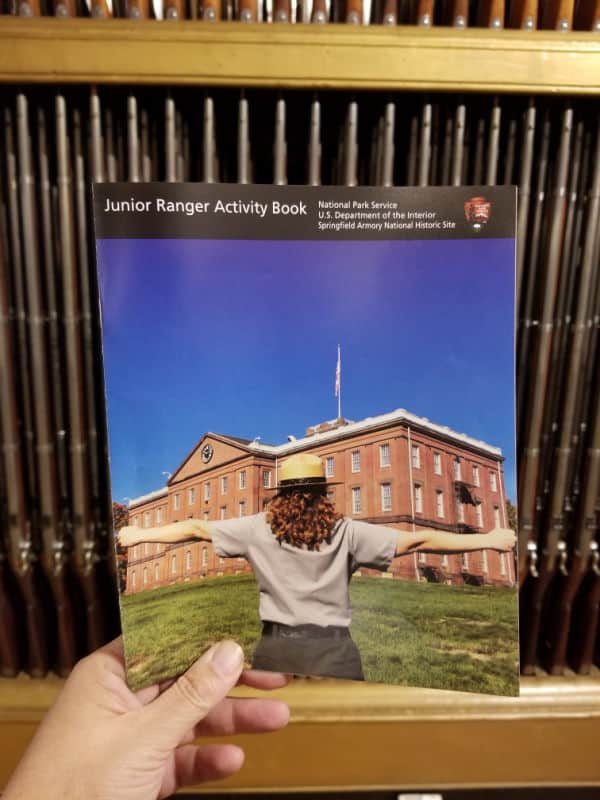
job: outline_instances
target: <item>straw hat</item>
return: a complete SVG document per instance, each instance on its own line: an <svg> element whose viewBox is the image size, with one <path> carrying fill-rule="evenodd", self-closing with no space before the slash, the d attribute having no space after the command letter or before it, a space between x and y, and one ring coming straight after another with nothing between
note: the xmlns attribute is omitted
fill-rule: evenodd
<svg viewBox="0 0 600 800"><path fill-rule="evenodd" d="M279 482L276 489L307 488L322 487L336 484L327 481L324 475L323 464L321 458L315 455L304 453L300 453L291 456L283 461L279 469Z"/></svg>

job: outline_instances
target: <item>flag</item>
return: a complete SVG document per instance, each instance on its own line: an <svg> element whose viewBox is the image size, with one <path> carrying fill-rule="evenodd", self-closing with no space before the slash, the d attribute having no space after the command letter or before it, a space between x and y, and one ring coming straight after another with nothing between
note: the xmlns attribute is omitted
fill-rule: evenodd
<svg viewBox="0 0 600 800"><path fill-rule="evenodd" d="M335 378L335 397L339 397L340 393L341 383L341 359L340 348L338 345L338 354L336 367Z"/></svg>

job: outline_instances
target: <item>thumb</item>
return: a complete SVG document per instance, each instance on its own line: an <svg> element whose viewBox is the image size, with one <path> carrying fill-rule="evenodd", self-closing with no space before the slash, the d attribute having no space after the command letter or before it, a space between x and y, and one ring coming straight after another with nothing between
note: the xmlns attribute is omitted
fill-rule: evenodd
<svg viewBox="0 0 600 800"><path fill-rule="evenodd" d="M144 709L144 725L153 731L160 745L170 748L175 748L196 724L203 719L227 694L237 682L243 668L244 658L242 648L234 641L224 641L211 648L199 659L166 691Z"/></svg>

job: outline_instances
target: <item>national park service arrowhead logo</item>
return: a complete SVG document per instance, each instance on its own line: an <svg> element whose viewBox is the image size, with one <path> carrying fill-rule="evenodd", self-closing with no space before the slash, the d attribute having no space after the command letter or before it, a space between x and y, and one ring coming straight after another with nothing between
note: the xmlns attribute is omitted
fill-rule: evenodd
<svg viewBox="0 0 600 800"><path fill-rule="evenodd" d="M476 231L481 231L489 220L491 213L491 202L487 201L485 197L478 196L470 199L464 203L465 217L470 226Z"/></svg>

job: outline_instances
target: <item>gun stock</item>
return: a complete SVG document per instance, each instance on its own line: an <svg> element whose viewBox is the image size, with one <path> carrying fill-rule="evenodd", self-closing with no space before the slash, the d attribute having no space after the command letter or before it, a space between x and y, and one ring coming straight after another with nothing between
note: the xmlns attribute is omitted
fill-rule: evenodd
<svg viewBox="0 0 600 800"><path fill-rule="evenodd" d="M510 4L509 27L514 29L533 30L537 29L538 7L538 0L515 0Z"/></svg>

